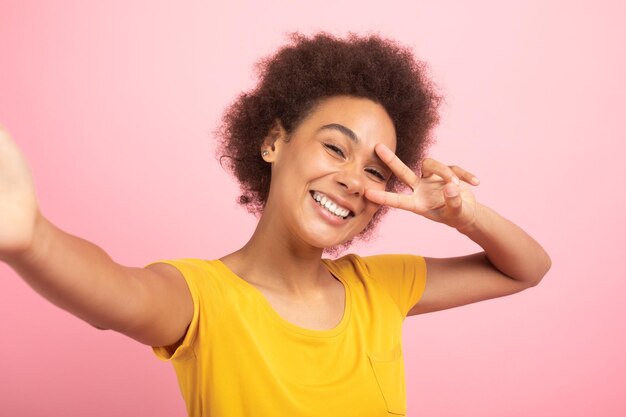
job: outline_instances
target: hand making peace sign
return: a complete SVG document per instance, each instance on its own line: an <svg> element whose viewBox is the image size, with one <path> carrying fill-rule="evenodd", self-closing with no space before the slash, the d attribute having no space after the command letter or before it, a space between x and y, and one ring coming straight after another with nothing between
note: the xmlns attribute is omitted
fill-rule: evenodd
<svg viewBox="0 0 626 417"><path fill-rule="evenodd" d="M460 229L465 228L474 223L476 208L476 199L467 184L477 186L480 182L473 174L457 166L448 166L433 159L425 158L422 164L422 174L420 178L396 156L388 147L380 143L375 146L375 151L382 160L401 181L410 187L412 193L404 194L368 189L365 194L366 198L376 203L414 212L432 220Z"/></svg>

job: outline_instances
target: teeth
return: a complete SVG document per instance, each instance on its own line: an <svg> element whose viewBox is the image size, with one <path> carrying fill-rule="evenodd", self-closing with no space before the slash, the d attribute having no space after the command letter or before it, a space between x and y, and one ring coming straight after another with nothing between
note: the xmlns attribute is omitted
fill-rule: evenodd
<svg viewBox="0 0 626 417"><path fill-rule="evenodd" d="M340 217L345 218L349 215L350 211L347 209L341 207L327 197L320 193L315 192L313 197L319 204L325 208L330 212Z"/></svg>

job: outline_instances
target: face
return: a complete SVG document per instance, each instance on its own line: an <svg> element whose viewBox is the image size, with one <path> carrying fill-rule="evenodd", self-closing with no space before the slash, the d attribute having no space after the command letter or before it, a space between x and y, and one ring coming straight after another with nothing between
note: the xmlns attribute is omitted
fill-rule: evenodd
<svg viewBox="0 0 626 417"><path fill-rule="evenodd" d="M263 217L267 216L277 227L273 230L282 230L291 237L317 248L325 248L335 246L355 237L368 225L379 206L363 197L365 190L369 188L384 190L391 173L384 163L375 155L374 146L381 142L394 151L396 146L396 135L392 120L382 106L368 99L339 96L325 99L314 110L289 136L280 128L267 137L262 150L270 151L263 158L272 164L272 174L270 190Z"/></svg>

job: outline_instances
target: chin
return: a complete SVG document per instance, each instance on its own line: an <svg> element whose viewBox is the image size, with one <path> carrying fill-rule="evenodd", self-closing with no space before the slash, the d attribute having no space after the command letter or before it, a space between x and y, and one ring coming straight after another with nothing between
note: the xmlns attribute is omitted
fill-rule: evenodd
<svg viewBox="0 0 626 417"><path fill-rule="evenodd" d="M337 258L338 257L347 251L354 241L354 237L353 239L348 240L341 243L337 245L330 247L324 248L323 253L328 256L333 258Z"/></svg>
<svg viewBox="0 0 626 417"><path fill-rule="evenodd" d="M350 240L340 240L318 239L311 239L308 243L312 246L323 250L326 251L336 247L340 246L345 242Z"/></svg>
<svg viewBox="0 0 626 417"><path fill-rule="evenodd" d="M326 252L332 253L337 252L337 249L344 249L348 247L354 240L357 234L351 234L347 236L331 236L327 233L325 234L318 232L314 233L309 233L305 241L310 245L317 248L322 249Z"/></svg>

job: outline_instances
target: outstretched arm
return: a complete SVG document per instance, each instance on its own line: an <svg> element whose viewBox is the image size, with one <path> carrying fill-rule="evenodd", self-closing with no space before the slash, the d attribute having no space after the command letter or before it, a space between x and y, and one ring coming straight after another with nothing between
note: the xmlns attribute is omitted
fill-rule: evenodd
<svg viewBox="0 0 626 417"><path fill-rule="evenodd" d="M393 152L380 143L375 150L396 176L411 188L411 194L401 194L372 190L366 191L366 197L377 203L414 212L432 220L449 225L467 236L483 248L484 252L459 257L445 258L426 258L428 275L425 291L419 303L410 310L409 315L435 311L511 294L536 285L550 268L551 262L547 253L533 238L516 225L489 208L476 202L470 186L478 185L478 179L466 170L455 166L448 166L429 158L423 162L421 178L401 162Z"/></svg>
<svg viewBox="0 0 626 417"><path fill-rule="evenodd" d="M192 300L183 278L173 268L166 265L156 264L149 269L126 267L115 262L99 247L87 241L62 231L46 219L39 210L29 170L24 159L6 131L0 127L0 260L10 265L34 289L53 303L98 328L116 330L148 345L171 345L182 337L193 313Z"/></svg>

